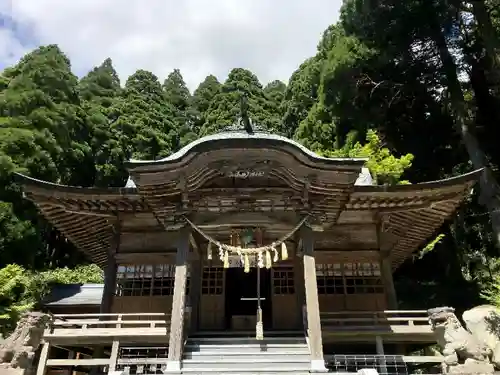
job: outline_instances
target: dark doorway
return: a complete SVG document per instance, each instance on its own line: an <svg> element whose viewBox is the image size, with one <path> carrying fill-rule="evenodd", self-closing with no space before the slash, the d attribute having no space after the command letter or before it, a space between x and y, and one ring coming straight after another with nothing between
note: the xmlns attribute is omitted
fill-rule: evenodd
<svg viewBox="0 0 500 375"><path fill-rule="evenodd" d="M232 316L256 316L257 310L257 272L260 272L260 292L264 329L271 329L272 321L271 286L271 270L263 268L258 270L257 268L251 268L249 273L245 273L243 268L226 268L225 289L226 293L225 298L225 306L226 328L231 329Z"/></svg>

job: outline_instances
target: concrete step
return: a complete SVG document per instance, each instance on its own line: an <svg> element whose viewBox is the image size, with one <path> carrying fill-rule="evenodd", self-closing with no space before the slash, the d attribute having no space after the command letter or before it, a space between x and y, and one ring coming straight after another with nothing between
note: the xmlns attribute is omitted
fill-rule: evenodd
<svg viewBox="0 0 500 375"><path fill-rule="evenodd" d="M201 371L196 369L192 370L183 371L183 373L197 375L258 375L281 375L285 374L294 375L310 375L310 371L292 371L288 370L280 371L260 371L243 369L239 370L231 370L223 371L216 369L215 370L209 369L203 370ZM347 375L353 375L352 373Z"/></svg>
<svg viewBox="0 0 500 375"><path fill-rule="evenodd" d="M268 336L263 340L255 340L254 333L235 335L202 335L190 336L187 341L184 350L182 373L201 375L206 374L214 375L219 374L230 375L243 374L247 375L254 374L260 375L287 374L307 374L310 368L310 353L305 338L295 332L287 334Z"/></svg>
<svg viewBox="0 0 500 375"><path fill-rule="evenodd" d="M244 369L256 371L305 371L309 370L310 366L309 360L299 359L292 359L270 358L262 359L258 357L248 357L244 359L223 358L223 360L215 359L211 360L203 359L189 359L183 360L183 371L187 369L196 369L200 371L206 371L207 369L220 370L231 370L231 371Z"/></svg>
<svg viewBox="0 0 500 375"><path fill-rule="evenodd" d="M196 352L188 352L184 351L184 360L194 359L195 360L205 361L205 360L209 361L214 360L222 362L228 360L230 361L235 360L250 361L254 358L268 359L272 361L277 360L289 361L290 360L298 360L309 361L310 355L308 351L299 352L293 351L272 352L242 351L225 352L217 351L210 352L206 351Z"/></svg>
<svg viewBox="0 0 500 375"><path fill-rule="evenodd" d="M255 337L255 330L241 331L226 330L224 331L201 331L193 333L188 336L192 337L251 337ZM272 331L264 330L264 336L281 337L303 337L304 333L301 331Z"/></svg>
<svg viewBox="0 0 500 375"><path fill-rule="evenodd" d="M254 353L276 353L278 354L284 352L309 353L308 345L304 344L268 344L264 345L254 344L220 344L216 343L212 344L207 344L191 343L189 342L185 345L184 352L206 352L229 353L239 353L243 352Z"/></svg>
<svg viewBox="0 0 500 375"><path fill-rule="evenodd" d="M229 344L236 345L249 344L253 344L262 346L274 344L306 344L306 339L303 337L267 337L263 340L256 340L255 338L237 337L222 337L198 337L194 338L190 337L187 340L187 344L203 344L224 345Z"/></svg>

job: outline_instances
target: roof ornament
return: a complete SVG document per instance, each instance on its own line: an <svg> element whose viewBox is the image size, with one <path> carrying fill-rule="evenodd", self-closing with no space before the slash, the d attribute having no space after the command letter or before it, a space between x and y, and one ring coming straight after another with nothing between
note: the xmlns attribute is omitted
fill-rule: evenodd
<svg viewBox="0 0 500 375"><path fill-rule="evenodd" d="M243 130L250 134L254 134L255 131L268 132L267 128L254 123L250 118L248 111L249 107L248 98L248 94L244 92L240 96L240 115L238 119L234 124L224 127L222 131L237 131L241 132Z"/></svg>
<svg viewBox="0 0 500 375"><path fill-rule="evenodd" d="M247 133L252 134L254 133L253 128L251 120L248 115L248 107L249 109L248 100L248 95L245 93L243 93L240 98L240 117L239 122L241 126L242 124L244 128Z"/></svg>

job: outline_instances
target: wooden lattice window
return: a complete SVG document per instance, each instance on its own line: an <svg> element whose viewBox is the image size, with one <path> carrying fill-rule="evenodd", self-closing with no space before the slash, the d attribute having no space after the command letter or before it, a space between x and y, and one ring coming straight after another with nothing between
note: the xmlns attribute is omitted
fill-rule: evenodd
<svg viewBox="0 0 500 375"><path fill-rule="evenodd" d="M344 294L344 281L342 271L342 264L316 264L316 274L317 280L318 294Z"/></svg>
<svg viewBox="0 0 500 375"><path fill-rule="evenodd" d="M368 294L383 293L383 284L381 280L380 267L378 263L373 263L366 262L362 263L347 263L325 264L317 264L316 269L318 292L320 294Z"/></svg>
<svg viewBox="0 0 500 375"><path fill-rule="evenodd" d="M175 265L168 264L142 265L132 264L134 265L119 265L117 272L117 296L162 296L173 295L175 279ZM187 289L189 287L189 267L188 269Z"/></svg>
<svg viewBox="0 0 500 375"><path fill-rule="evenodd" d="M371 263L366 262L362 263L345 263L343 269L346 287L346 294L366 294L383 293L383 284L381 279L380 266L378 263Z"/></svg>
<svg viewBox="0 0 500 375"><path fill-rule="evenodd" d="M224 271L222 267L203 267L202 284L202 295L223 295L223 283Z"/></svg>
<svg viewBox="0 0 500 375"><path fill-rule="evenodd" d="M293 267L280 267L272 269L272 274L273 280L273 295L286 295L295 293L294 280L294 276Z"/></svg>

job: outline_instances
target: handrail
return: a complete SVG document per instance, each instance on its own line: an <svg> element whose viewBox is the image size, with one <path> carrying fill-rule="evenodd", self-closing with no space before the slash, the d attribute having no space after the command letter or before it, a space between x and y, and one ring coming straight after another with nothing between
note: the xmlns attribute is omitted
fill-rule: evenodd
<svg viewBox="0 0 500 375"><path fill-rule="evenodd" d="M393 325L406 325L411 326L418 325L420 326L429 325L427 314L427 311L423 310L385 310L381 311L346 311L320 312L321 323L326 326L330 325L339 326L345 325L349 326L364 325L382 326Z"/></svg>
<svg viewBox="0 0 500 375"><path fill-rule="evenodd" d="M90 313L86 314L82 313L72 314L52 314L52 316L57 318L69 316L70 317L97 317L118 316L118 315L125 316L163 316L167 315L170 316L170 314L168 313L146 313L140 312L142 313Z"/></svg>
<svg viewBox="0 0 500 375"><path fill-rule="evenodd" d="M345 314L353 315L376 314L384 314L388 315L395 314L419 314L427 316L427 310L386 310L372 311L366 310L368 311L362 311L359 310L355 311L343 311L321 312L321 314L332 315L347 315Z"/></svg>
<svg viewBox="0 0 500 375"><path fill-rule="evenodd" d="M169 328L170 314L164 313L105 313L101 314L95 313L90 314L56 314L52 315L46 333L53 334L55 330L90 330L100 328L116 329L125 328ZM114 319L100 319L104 317L112 318Z"/></svg>

